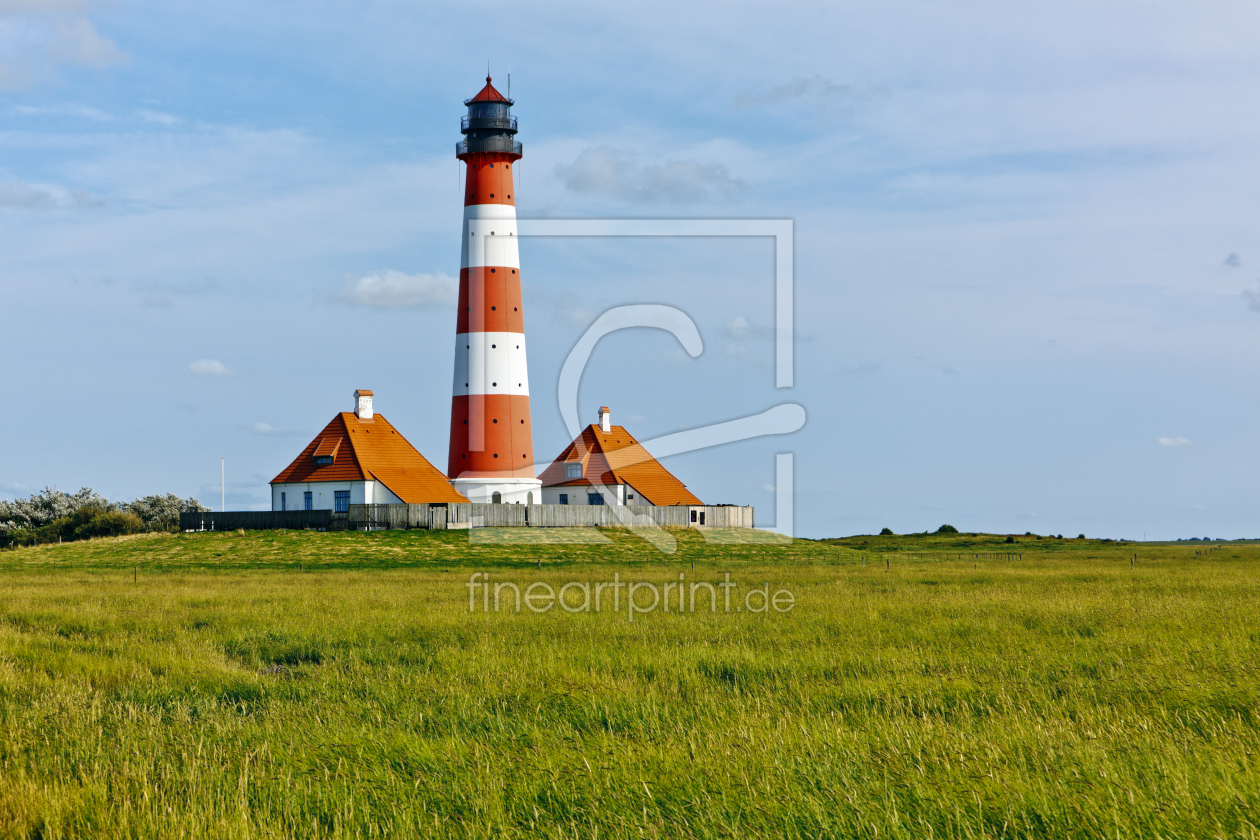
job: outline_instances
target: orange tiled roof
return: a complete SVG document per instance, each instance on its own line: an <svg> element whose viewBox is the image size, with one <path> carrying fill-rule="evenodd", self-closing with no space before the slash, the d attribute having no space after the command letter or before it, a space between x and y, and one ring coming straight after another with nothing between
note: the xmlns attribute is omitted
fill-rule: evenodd
<svg viewBox="0 0 1260 840"><path fill-rule="evenodd" d="M611 426L609 432L603 432L599 426L592 424L583 431L540 476L543 486L570 486L589 485L593 482L608 484L624 483L634 488L636 492L653 505L699 505L703 504L685 485L669 472L622 426ZM583 479L566 479L565 464L583 463Z"/></svg>
<svg viewBox="0 0 1260 840"><path fill-rule="evenodd" d="M491 83L491 77L487 75L486 79L487 85L472 98L466 101L465 104L469 104L473 102L508 102L509 100L493 87Z"/></svg>
<svg viewBox="0 0 1260 840"><path fill-rule="evenodd" d="M405 503L463 503L469 500L453 488L445 476L428 462L381 414L375 414L371 420L362 420L351 412L340 412L291 464L270 483L378 480ZM317 466L314 461L315 454L334 456L332 465Z"/></svg>

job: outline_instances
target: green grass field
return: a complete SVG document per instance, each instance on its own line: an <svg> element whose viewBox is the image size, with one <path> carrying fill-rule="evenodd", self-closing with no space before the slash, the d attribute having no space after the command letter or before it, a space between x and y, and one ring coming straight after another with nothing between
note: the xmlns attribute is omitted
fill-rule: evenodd
<svg viewBox="0 0 1260 840"><path fill-rule="evenodd" d="M953 535L724 546L681 532L676 553L666 556L627 532L605 532L608 545L470 545L468 532L147 535L0 552L0 835L8 837L288 837L293 836L814 837L1260 837L1260 545L1147 545ZM469 576L476 571L515 583L627 580L657 582L734 580L745 590L766 583L795 595L791 612L655 612L630 619L625 611L469 612Z"/></svg>

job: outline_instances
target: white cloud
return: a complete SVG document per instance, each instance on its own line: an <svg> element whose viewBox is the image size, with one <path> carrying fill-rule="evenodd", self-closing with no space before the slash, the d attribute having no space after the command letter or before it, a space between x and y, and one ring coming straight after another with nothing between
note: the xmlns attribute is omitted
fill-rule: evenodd
<svg viewBox="0 0 1260 840"><path fill-rule="evenodd" d="M1161 437L1157 440L1160 446L1169 447L1189 446L1193 442L1183 437Z"/></svg>
<svg viewBox="0 0 1260 840"><path fill-rule="evenodd" d="M641 165L633 154L606 147L597 147L584 150L571 165L557 164L555 174L569 191L591 195L606 196L637 202L693 203L709 200L731 199L745 190L744 182L732 177L727 167L718 163L703 163L693 160L669 161L659 164Z"/></svg>
<svg viewBox="0 0 1260 840"><path fill-rule="evenodd" d="M766 484L761 487L765 491L771 493L775 492L775 486L770 484Z"/></svg>
<svg viewBox="0 0 1260 840"><path fill-rule="evenodd" d="M0 186L0 208L35 210L69 209L102 206L103 200L83 190L65 188L53 185L41 185L16 182L2 182Z"/></svg>
<svg viewBox="0 0 1260 840"><path fill-rule="evenodd" d="M218 360L212 359L205 359L195 361L189 364L189 370L194 374L198 376L227 376L231 374L231 370Z"/></svg>
<svg viewBox="0 0 1260 840"><path fill-rule="evenodd" d="M161 308L166 308L172 306L174 302L173 298L204 293L214 289L218 283L212 278L201 278L197 279L162 283L138 283L131 286L131 291L140 294L146 306Z"/></svg>
<svg viewBox="0 0 1260 840"><path fill-rule="evenodd" d="M252 422L248 428L256 434L267 436L286 436L294 434L294 430L277 428L265 422Z"/></svg>
<svg viewBox="0 0 1260 840"><path fill-rule="evenodd" d="M6 58L0 65L0 88L10 89L19 88L48 77L56 66L63 65L100 69L122 64L129 56L111 40L100 35L89 18L77 12L86 4L69 0L0 0L0 54Z"/></svg>
<svg viewBox="0 0 1260 840"><path fill-rule="evenodd" d="M1236 268L1241 265L1241 259L1239 254L1235 252L1227 255L1227 256L1223 261L1223 267Z"/></svg>
<svg viewBox="0 0 1260 840"><path fill-rule="evenodd" d="M774 329L752 323L743 315L737 315L725 322L722 328L722 335L728 339L765 338L773 337Z"/></svg>
<svg viewBox="0 0 1260 840"><path fill-rule="evenodd" d="M387 270L367 275L354 282L340 300L354 305L385 309L392 308L418 308L444 306L456 303L458 295L458 281L444 274L407 274L393 270Z"/></svg>
<svg viewBox="0 0 1260 840"><path fill-rule="evenodd" d="M148 109L142 109L137 112L139 117L147 122L168 126L176 124L180 122L179 118L173 115Z"/></svg>
<svg viewBox="0 0 1260 840"><path fill-rule="evenodd" d="M742 345L727 341L723 341L722 346L724 351L729 357L733 358L746 365L753 367L764 367L767 363L763 358Z"/></svg>
<svg viewBox="0 0 1260 840"><path fill-rule="evenodd" d="M817 74L811 77L797 77L787 83L745 92L735 98L735 107L739 109L794 103L803 104L813 112L835 115L848 113L858 101L869 98L870 93L858 91L851 86L839 83Z"/></svg>
<svg viewBox="0 0 1260 840"><path fill-rule="evenodd" d="M54 34L49 43L49 53L53 59L68 64L99 69L123 63L127 58L127 54L121 50L111 41L101 36L87 17L71 17L53 20Z"/></svg>

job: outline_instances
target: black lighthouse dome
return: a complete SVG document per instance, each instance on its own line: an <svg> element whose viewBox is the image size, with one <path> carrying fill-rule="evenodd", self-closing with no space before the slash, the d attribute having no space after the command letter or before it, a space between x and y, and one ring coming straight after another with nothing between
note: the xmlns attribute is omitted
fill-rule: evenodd
<svg viewBox="0 0 1260 840"><path fill-rule="evenodd" d="M522 152L522 144L515 140L517 130L517 118L509 113L514 101L504 96L493 87L491 77L487 75L485 87L474 97L464 101L469 111L461 120L461 131L466 137L457 144L457 156L482 152L497 152L520 156Z"/></svg>

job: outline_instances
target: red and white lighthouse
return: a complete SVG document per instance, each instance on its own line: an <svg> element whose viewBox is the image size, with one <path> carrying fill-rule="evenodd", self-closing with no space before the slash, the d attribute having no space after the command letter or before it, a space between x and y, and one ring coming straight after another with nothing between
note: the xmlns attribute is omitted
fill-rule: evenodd
<svg viewBox="0 0 1260 840"><path fill-rule="evenodd" d="M522 156L522 144L516 140L517 120L509 111L514 102L495 90L488 75L484 89L465 103L469 111L462 121L463 139L457 145L457 157L467 165L448 474L454 486L473 502L541 503L541 482L535 478L523 309L516 230L514 165Z"/></svg>

